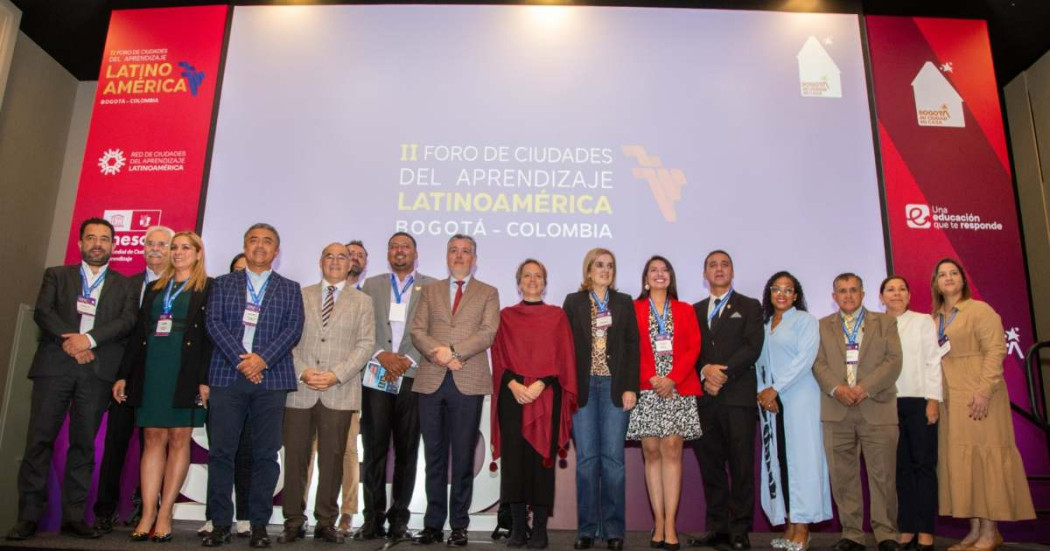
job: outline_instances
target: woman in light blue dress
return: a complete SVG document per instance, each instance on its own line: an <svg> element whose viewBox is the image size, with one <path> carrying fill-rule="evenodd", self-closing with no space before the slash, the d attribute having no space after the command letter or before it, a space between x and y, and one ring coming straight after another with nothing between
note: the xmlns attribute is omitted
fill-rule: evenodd
<svg viewBox="0 0 1050 551"><path fill-rule="evenodd" d="M809 525L832 518L831 497L828 470L823 445L820 415L820 390L812 372L819 343L818 320L807 312L802 287L796 278L787 272L779 272L771 277L764 290L763 305L765 324L765 339L757 367L759 393L758 402L762 435L761 502L763 510L773 525L787 524L784 537L773 539L772 547L796 551L807 550L809 542Z"/></svg>

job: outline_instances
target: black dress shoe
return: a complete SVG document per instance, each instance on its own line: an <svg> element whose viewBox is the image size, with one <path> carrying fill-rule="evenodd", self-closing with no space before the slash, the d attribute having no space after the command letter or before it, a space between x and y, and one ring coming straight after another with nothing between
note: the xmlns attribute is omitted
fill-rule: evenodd
<svg viewBox="0 0 1050 551"><path fill-rule="evenodd" d="M345 543L345 537L333 526L316 527L313 536L315 540L320 540L329 543L340 544Z"/></svg>
<svg viewBox="0 0 1050 551"><path fill-rule="evenodd" d="M384 536L385 533L381 521L378 521L374 520L366 520L362 526L358 530L353 533L352 538L357 541L363 541L372 540Z"/></svg>
<svg viewBox="0 0 1050 551"><path fill-rule="evenodd" d="M846 538L842 538L832 547L832 551L864 551L866 547L862 544Z"/></svg>
<svg viewBox="0 0 1050 551"><path fill-rule="evenodd" d="M900 546L897 541L890 539L879 542L877 546L878 551L899 551Z"/></svg>
<svg viewBox="0 0 1050 551"><path fill-rule="evenodd" d="M717 532L709 531L695 538L691 538L686 542L689 547L714 547L721 545L730 544L730 537L726 534Z"/></svg>
<svg viewBox="0 0 1050 551"><path fill-rule="evenodd" d="M211 532L202 539L202 546L207 547L218 547L231 542L230 526L214 526Z"/></svg>
<svg viewBox="0 0 1050 551"><path fill-rule="evenodd" d="M680 542L671 543L663 542L662 545L662 549L669 551L678 551L682 548Z"/></svg>
<svg viewBox="0 0 1050 551"><path fill-rule="evenodd" d="M607 548L612 551L621 551L624 547L624 542L623 538L611 538L607 540Z"/></svg>
<svg viewBox="0 0 1050 551"><path fill-rule="evenodd" d="M19 541L27 540L35 536L37 528L37 523L32 521L19 521L10 529L6 535L6 540Z"/></svg>
<svg viewBox="0 0 1050 551"><path fill-rule="evenodd" d="M729 551L745 551L750 549L751 545L747 534L737 534L729 536L728 542L718 546L718 550Z"/></svg>
<svg viewBox="0 0 1050 551"><path fill-rule="evenodd" d="M118 520L116 514L111 514L113 515L101 516L96 517L94 524L94 529L103 534L107 534L112 533L115 522Z"/></svg>
<svg viewBox="0 0 1050 551"><path fill-rule="evenodd" d="M251 548L267 548L271 546L271 541L267 532L265 525L251 525L251 532L249 544Z"/></svg>
<svg viewBox="0 0 1050 551"><path fill-rule="evenodd" d="M413 538L413 542L418 545L429 545L435 543L441 542L443 538L443 531L435 528L426 527Z"/></svg>
<svg viewBox="0 0 1050 551"><path fill-rule="evenodd" d="M582 550L589 549L593 546L594 540L592 537L581 536L576 538L573 547L577 550Z"/></svg>
<svg viewBox="0 0 1050 551"><path fill-rule="evenodd" d="M389 529L387 532L388 539L396 541L407 538L408 530L407 522L402 520L398 520L396 521L391 521Z"/></svg>
<svg viewBox="0 0 1050 551"><path fill-rule="evenodd" d="M935 551L935 547L933 544L927 545L920 544L916 542L913 548L916 551ZM915 539L911 541L916 541Z"/></svg>
<svg viewBox="0 0 1050 551"><path fill-rule="evenodd" d="M467 530L461 528L459 529L453 529L446 541L446 546L466 546L468 543Z"/></svg>
<svg viewBox="0 0 1050 551"><path fill-rule="evenodd" d="M285 527L284 529L277 539L278 543L283 544L293 543L297 540L305 538L306 534L305 528L302 525L296 528L292 527Z"/></svg>
<svg viewBox="0 0 1050 551"><path fill-rule="evenodd" d="M96 539L100 538L102 534L82 521L74 521L62 524L60 532L64 535L67 535L83 539Z"/></svg>

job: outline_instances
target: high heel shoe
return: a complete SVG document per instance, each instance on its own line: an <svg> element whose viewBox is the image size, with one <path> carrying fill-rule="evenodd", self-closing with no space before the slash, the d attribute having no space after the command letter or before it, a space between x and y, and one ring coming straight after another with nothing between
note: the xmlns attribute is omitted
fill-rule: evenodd
<svg viewBox="0 0 1050 551"><path fill-rule="evenodd" d="M147 541L151 538L148 531L143 532L133 531L129 537L130 541L137 542L142 542Z"/></svg>
<svg viewBox="0 0 1050 551"><path fill-rule="evenodd" d="M155 543L164 543L169 542L173 540L173 534L171 532L164 534L154 534L151 539Z"/></svg>
<svg viewBox="0 0 1050 551"><path fill-rule="evenodd" d="M973 545L969 548L969 551L998 551L1003 545L1004 541L1001 535L997 533L992 545L984 547Z"/></svg>
<svg viewBox="0 0 1050 551"><path fill-rule="evenodd" d="M968 543L960 541L960 542L951 546L947 548L947 551L968 551L973 548L973 542Z"/></svg>
<svg viewBox="0 0 1050 551"><path fill-rule="evenodd" d="M775 549L784 549L789 542L789 540L782 538L773 538L770 542L771 547Z"/></svg>
<svg viewBox="0 0 1050 551"><path fill-rule="evenodd" d="M661 549L665 548L665 541L657 541L653 539L655 532L654 528L650 533L649 547L653 549Z"/></svg>

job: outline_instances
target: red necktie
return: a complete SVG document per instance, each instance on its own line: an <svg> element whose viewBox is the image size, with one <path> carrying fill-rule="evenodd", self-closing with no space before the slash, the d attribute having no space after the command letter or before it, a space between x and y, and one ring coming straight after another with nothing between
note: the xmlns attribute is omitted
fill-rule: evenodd
<svg viewBox="0 0 1050 551"><path fill-rule="evenodd" d="M463 295L463 289L464 281L456 281L457 288L452 308L452 314L455 315Z"/></svg>

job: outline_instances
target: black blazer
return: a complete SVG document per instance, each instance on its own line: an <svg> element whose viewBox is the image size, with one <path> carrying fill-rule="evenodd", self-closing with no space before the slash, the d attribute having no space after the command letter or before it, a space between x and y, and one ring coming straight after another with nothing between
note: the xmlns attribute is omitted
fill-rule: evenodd
<svg viewBox="0 0 1050 551"><path fill-rule="evenodd" d="M755 364L761 354L764 338L764 330L761 305L758 301L734 291L718 318L713 321L713 329L707 320L709 297L693 305L701 327L702 348L696 367L698 373L707 364L727 365L728 380L715 397L705 394L698 399L702 402L707 401L727 405L756 408L757 384Z"/></svg>
<svg viewBox="0 0 1050 551"><path fill-rule="evenodd" d="M628 391L639 392L639 338L634 306L631 298L627 294L610 291L609 307L613 320L607 334L607 361L612 377L611 401L615 406L622 407L622 393ZM592 339L589 291L580 291L567 295L563 307L571 326L576 357L578 402L579 407L584 407L588 400L589 380L592 361Z"/></svg>
<svg viewBox="0 0 1050 551"><path fill-rule="evenodd" d="M199 390L198 385L207 384L213 345L207 335L205 324L205 308L213 280L208 278L205 288L200 291L189 291L189 301L188 318L183 338L180 368L173 397L172 408L191 408L195 406ZM118 378L126 380L127 406L141 407L146 366L148 333L155 329L149 318L154 301L162 297L165 291L153 289L151 285L144 296L137 323L124 355Z"/></svg>
<svg viewBox="0 0 1050 551"><path fill-rule="evenodd" d="M34 320L42 332L38 347L28 374L30 378L66 375L72 370L84 368L62 350L62 333L80 333L80 315L76 310L77 300L83 290L79 264L46 268L34 310ZM120 364L127 338L134 326L139 291L127 278L109 267L98 299L94 328L88 332L97 345L93 352L96 359L89 364L97 378L110 382L114 380Z"/></svg>

